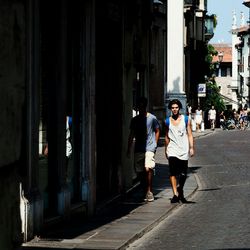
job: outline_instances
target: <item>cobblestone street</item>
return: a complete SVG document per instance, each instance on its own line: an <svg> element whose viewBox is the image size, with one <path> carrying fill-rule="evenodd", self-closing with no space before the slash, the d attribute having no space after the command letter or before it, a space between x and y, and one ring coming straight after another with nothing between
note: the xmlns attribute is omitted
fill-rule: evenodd
<svg viewBox="0 0 250 250"><path fill-rule="evenodd" d="M250 171L249 155L250 145L250 131L219 131L209 136L196 140L196 155L190 162L190 167L197 177L199 187L192 199L193 203L184 205L175 211L157 227L138 241L131 245L129 249L153 249L156 245L158 249L250 249L250 228L249 224L250 218L249 214L250 206Z"/></svg>

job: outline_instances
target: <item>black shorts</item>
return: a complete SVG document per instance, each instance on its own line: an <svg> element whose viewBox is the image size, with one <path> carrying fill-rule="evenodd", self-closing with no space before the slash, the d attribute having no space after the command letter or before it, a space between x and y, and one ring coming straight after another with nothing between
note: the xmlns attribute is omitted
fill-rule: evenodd
<svg viewBox="0 0 250 250"><path fill-rule="evenodd" d="M175 157L169 157L168 162L169 160L169 175L172 176L177 176L181 174L187 175L188 165L188 160L181 160Z"/></svg>

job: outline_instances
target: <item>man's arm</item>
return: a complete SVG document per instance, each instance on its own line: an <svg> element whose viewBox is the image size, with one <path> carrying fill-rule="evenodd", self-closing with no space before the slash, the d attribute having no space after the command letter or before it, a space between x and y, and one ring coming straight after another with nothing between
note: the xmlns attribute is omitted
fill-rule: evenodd
<svg viewBox="0 0 250 250"><path fill-rule="evenodd" d="M194 154L194 141L192 133L191 124L190 118L188 121L187 132L189 144L189 151L191 158Z"/></svg>
<svg viewBox="0 0 250 250"><path fill-rule="evenodd" d="M168 158L167 151L167 147L170 141L169 137L168 136L169 129L167 125L166 127L165 142L165 152L166 158Z"/></svg>
<svg viewBox="0 0 250 250"><path fill-rule="evenodd" d="M158 144L158 142L160 135L160 130L161 129L157 128L155 130L155 136L156 144Z"/></svg>

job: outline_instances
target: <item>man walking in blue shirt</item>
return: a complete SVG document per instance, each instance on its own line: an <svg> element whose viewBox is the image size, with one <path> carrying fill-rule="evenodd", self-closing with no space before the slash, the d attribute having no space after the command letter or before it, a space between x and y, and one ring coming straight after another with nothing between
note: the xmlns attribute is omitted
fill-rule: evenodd
<svg viewBox="0 0 250 250"><path fill-rule="evenodd" d="M130 126L130 132L128 140L128 145L127 154L129 157L133 140L135 140L134 156L135 162L135 170L143 188L146 194L145 201L153 201L154 199L152 188L152 182L153 174L155 166L155 160L154 158L156 150L160 132L160 126L158 121L156 117L152 114L147 111L147 99L143 97L139 99L137 106L139 113L138 115L132 118Z"/></svg>

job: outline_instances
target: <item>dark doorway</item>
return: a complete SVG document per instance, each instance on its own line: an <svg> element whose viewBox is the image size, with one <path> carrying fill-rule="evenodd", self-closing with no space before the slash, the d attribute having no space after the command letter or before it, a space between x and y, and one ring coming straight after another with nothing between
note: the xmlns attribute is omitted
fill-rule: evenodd
<svg viewBox="0 0 250 250"><path fill-rule="evenodd" d="M81 48L82 36L82 28L81 11L82 7L79 1L76 0L73 4L66 0L62 1L53 1L43 0L40 6L40 23L41 31L40 35L41 45L41 72L40 95L40 112L39 145L40 143L39 186L40 190L43 196L45 216L52 216L57 214L58 202L58 193L61 188L66 188L70 190L72 204L81 200L81 180L80 176L81 140L83 131L81 127L82 102L81 97L82 89L81 78L81 56L83 52ZM66 154L66 116L72 117L72 125L70 128L70 140L73 150L69 158ZM49 150L48 157L44 157L43 152L45 144L49 144Z"/></svg>
<svg viewBox="0 0 250 250"><path fill-rule="evenodd" d="M97 137L97 203L99 203L106 199L116 195L119 191L119 167L121 162L122 128L122 47L121 20L121 8L118 3L114 3L110 2L106 3L101 2L98 4L97 15L97 22L96 45L97 56L96 79L96 105L97 129L96 133Z"/></svg>

